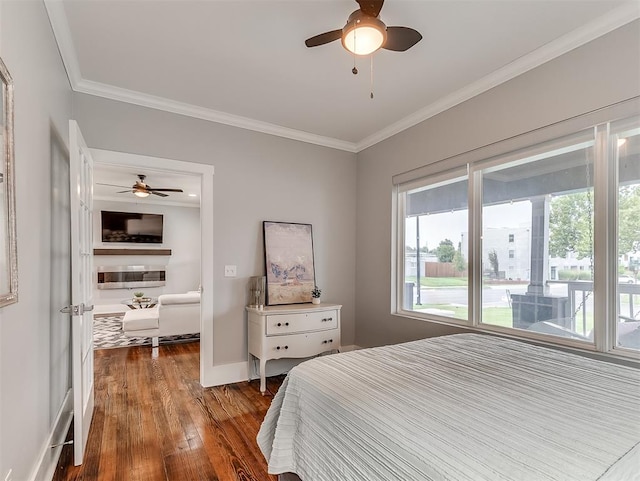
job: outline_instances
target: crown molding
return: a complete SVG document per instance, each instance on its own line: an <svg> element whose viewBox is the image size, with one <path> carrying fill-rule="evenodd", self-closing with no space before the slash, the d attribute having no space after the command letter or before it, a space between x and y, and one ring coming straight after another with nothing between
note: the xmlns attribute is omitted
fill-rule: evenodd
<svg viewBox="0 0 640 481"><path fill-rule="evenodd" d="M45 6L72 89L78 92L218 123L353 153L357 153L457 105L562 55L618 28L640 18L640 4L633 0L587 24L527 54L473 83L435 102L357 142L351 142L306 132L160 97L88 80L82 77L62 0L44 0Z"/></svg>
<svg viewBox="0 0 640 481"><path fill-rule="evenodd" d="M354 143L310 133L240 116L235 115L143 93L88 80L82 79L76 83L74 90L78 92L164 111L249 130L331 148L355 153L355 147Z"/></svg>
<svg viewBox="0 0 640 481"><path fill-rule="evenodd" d="M525 55L471 84L394 123L356 143L356 151L359 152L474 97L587 43L635 20L640 18L640 3L632 1L589 23Z"/></svg>
<svg viewBox="0 0 640 481"><path fill-rule="evenodd" d="M71 35L63 2L59 0L43 0L58 47L72 89L75 90L78 83L82 78L74 43Z"/></svg>

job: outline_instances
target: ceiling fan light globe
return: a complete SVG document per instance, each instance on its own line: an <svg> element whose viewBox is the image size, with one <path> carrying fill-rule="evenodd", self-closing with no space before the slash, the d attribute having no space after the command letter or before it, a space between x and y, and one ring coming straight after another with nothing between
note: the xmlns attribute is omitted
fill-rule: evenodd
<svg viewBox="0 0 640 481"><path fill-rule="evenodd" d="M376 51L382 47L386 41L387 35L385 23L376 18L370 17L362 15L357 18L351 18L343 29L343 33L341 41L344 48L355 55L368 55Z"/></svg>
<svg viewBox="0 0 640 481"><path fill-rule="evenodd" d="M137 190L133 192L135 196L142 198L148 197L150 194L149 192L138 190Z"/></svg>

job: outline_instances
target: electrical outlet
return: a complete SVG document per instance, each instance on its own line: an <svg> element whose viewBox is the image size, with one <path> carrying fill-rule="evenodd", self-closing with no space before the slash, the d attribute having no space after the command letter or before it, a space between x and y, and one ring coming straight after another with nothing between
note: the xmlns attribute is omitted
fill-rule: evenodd
<svg viewBox="0 0 640 481"><path fill-rule="evenodd" d="M235 265L225 265L224 272L224 276L227 277L236 277L237 270L237 266Z"/></svg>
<svg viewBox="0 0 640 481"><path fill-rule="evenodd" d="M9 469L9 470L6 475L4 479L4 481L12 481L12 469Z"/></svg>

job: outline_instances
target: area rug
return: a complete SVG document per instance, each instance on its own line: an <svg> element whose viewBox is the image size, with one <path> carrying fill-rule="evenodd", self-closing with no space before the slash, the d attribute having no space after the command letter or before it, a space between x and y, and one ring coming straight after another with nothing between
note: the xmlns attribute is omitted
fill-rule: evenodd
<svg viewBox="0 0 640 481"><path fill-rule="evenodd" d="M98 316L94 317L94 349L102 349L133 346L151 345L152 341L150 337L125 337L122 330L122 316L113 315L115 316ZM199 340L199 334L187 334L189 335L169 336L159 337L160 344L193 341Z"/></svg>

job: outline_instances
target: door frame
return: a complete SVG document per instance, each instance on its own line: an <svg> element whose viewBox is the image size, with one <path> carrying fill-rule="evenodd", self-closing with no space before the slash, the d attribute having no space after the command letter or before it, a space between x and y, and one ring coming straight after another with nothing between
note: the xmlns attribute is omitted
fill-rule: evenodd
<svg viewBox="0 0 640 481"><path fill-rule="evenodd" d="M150 170L196 175L200 176L201 182L200 215L201 251L201 284L202 288L201 299L200 342L200 383L205 386L205 373L207 367L213 366L213 243L214 239L213 200L213 184L214 166L210 165L164 158L90 148L95 165L100 164L131 168L132 166Z"/></svg>

